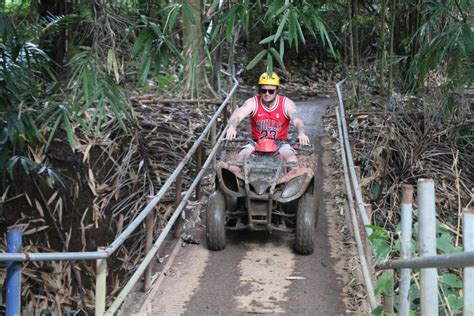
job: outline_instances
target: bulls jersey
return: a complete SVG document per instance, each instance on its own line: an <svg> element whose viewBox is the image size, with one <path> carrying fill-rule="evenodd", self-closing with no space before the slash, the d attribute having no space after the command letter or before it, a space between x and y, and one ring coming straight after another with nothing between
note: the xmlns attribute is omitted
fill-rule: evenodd
<svg viewBox="0 0 474 316"><path fill-rule="evenodd" d="M266 109L261 102L261 97L258 95L254 97L256 108L252 114L251 123L252 130L251 133L252 139L256 140L264 138L265 139L272 139L285 141L287 138L289 124L290 120L285 107L286 97L279 95L276 98L277 102L270 109Z"/></svg>

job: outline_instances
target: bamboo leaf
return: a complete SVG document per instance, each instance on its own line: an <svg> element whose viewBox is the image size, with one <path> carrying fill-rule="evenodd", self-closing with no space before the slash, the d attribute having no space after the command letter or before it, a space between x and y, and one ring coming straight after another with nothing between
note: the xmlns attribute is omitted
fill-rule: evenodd
<svg viewBox="0 0 474 316"><path fill-rule="evenodd" d="M226 16L225 23L225 33L227 38L230 38L235 27L235 21L237 13L238 7L239 6L235 6L231 8L229 12Z"/></svg>
<svg viewBox="0 0 474 316"><path fill-rule="evenodd" d="M45 149L46 150L48 149L50 144L56 133L58 127L61 121L61 115L59 115L56 119L56 120L51 130L50 131L47 142Z"/></svg>
<svg viewBox="0 0 474 316"><path fill-rule="evenodd" d="M306 45L306 43L304 35L300 24L296 18L296 24L299 36L304 45Z"/></svg>
<svg viewBox="0 0 474 316"><path fill-rule="evenodd" d="M11 178L13 179L13 174L14 168L16 164L20 157L18 156L13 156L8 160L6 165L6 169L8 172Z"/></svg>
<svg viewBox="0 0 474 316"><path fill-rule="evenodd" d="M20 158L20 163L26 175L29 175L30 173L30 167L28 163L28 161L25 157L21 157L23 158Z"/></svg>
<svg viewBox="0 0 474 316"><path fill-rule="evenodd" d="M282 38L280 38L279 53L279 54L282 59L284 58L285 46L284 39Z"/></svg>
<svg viewBox="0 0 474 316"><path fill-rule="evenodd" d="M170 32L171 32L174 27L179 13L182 5L180 4L176 4L169 12L167 19L165 23L164 30Z"/></svg>
<svg viewBox="0 0 474 316"><path fill-rule="evenodd" d="M139 80L139 84L142 85L144 84L148 76L148 74L150 70L152 62L152 60L151 56L147 56L149 55L143 57L141 71L141 75Z"/></svg>
<svg viewBox="0 0 474 316"><path fill-rule="evenodd" d="M47 225L44 225L46 226L43 226L27 230L22 234L25 235L29 235L40 232L41 231L48 229L51 226Z"/></svg>
<svg viewBox="0 0 474 316"><path fill-rule="evenodd" d="M148 30L142 30L139 34L136 40L132 49L132 55L135 56L142 52L143 49L146 41L148 37Z"/></svg>
<svg viewBox="0 0 474 316"><path fill-rule="evenodd" d="M265 38L258 43L260 44L266 44L274 40L275 36L275 34L274 34L272 35L271 35Z"/></svg>
<svg viewBox="0 0 474 316"><path fill-rule="evenodd" d="M276 49L272 47L272 48L269 49L270 52L277 61L280 67L285 71L286 71L285 68L283 61L283 60L279 54L276 50Z"/></svg>
<svg viewBox="0 0 474 316"><path fill-rule="evenodd" d="M294 41L297 47L298 44L297 31L296 23L296 19L295 15L293 11L292 10L290 15L289 13L288 20L288 40L291 46Z"/></svg>
<svg viewBox="0 0 474 316"><path fill-rule="evenodd" d="M267 73L271 76L272 76L273 70L273 60L272 55L269 51L267 54Z"/></svg>
<svg viewBox="0 0 474 316"><path fill-rule="evenodd" d="M280 23L274 38L274 42L275 42L279 39L286 24L290 11L288 11L290 10L286 11Z"/></svg>
<svg viewBox="0 0 474 316"><path fill-rule="evenodd" d="M43 209L41 205L37 199L34 199L35 204L36 208L40 214L41 217L44 217L44 213Z"/></svg>
<svg viewBox="0 0 474 316"><path fill-rule="evenodd" d="M265 55L268 51L269 50L265 49L261 51L252 59L252 61L247 65L246 70L249 70L255 67Z"/></svg>
<svg viewBox="0 0 474 316"><path fill-rule="evenodd" d="M290 8L289 7L292 5L289 3L287 4L285 4L278 9L275 13L276 16L280 15L282 13L286 10ZM279 6L282 4L277 4L277 6Z"/></svg>
<svg viewBox="0 0 474 316"><path fill-rule="evenodd" d="M164 36L158 25L154 23L150 23L150 25L155 34L159 37L159 38Z"/></svg>
<svg viewBox="0 0 474 316"><path fill-rule="evenodd" d="M64 111L63 114L63 122L66 130L67 138L69 144L71 148L74 148L75 144L73 127L72 126L70 122L68 117Z"/></svg>

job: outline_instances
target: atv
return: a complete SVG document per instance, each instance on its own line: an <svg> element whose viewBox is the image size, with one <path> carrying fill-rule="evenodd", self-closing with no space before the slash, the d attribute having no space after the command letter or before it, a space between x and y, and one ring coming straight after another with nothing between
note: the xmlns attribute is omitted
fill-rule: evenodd
<svg viewBox="0 0 474 316"><path fill-rule="evenodd" d="M248 229L255 231L283 231L295 234L295 250L297 254L306 255L313 253L315 228L318 220L318 214L315 201L315 166L314 149L312 145L306 145L292 144L297 154L298 162L286 162L278 154L278 145L276 141L267 139L261 139L255 144L253 153L248 157L241 160L237 159L240 148L239 141L225 141L222 147L221 157L216 165L216 190L209 196L206 221L206 238L208 249L217 251L224 249L226 245L226 231Z"/></svg>

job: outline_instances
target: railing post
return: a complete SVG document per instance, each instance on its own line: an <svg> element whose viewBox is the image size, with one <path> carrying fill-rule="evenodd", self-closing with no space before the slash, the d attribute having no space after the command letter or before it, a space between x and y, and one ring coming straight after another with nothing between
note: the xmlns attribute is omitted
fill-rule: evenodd
<svg viewBox="0 0 474 316"><path fill-rule="evenodd" d="M106 287L107 265L107 259L96 259L96 277L95 310L95 315L100 316L104 315L105 311L106 303ZM98 251L102 251L104 248L99 246Z"/></svg>
<svg viewBox="0 0 474 316"><path fill-rule="evenodd" d="M152 211L146 218L145 225L146 229L145 242L145 253L148 253L151 249L153 245L153 241L154 221L154 214ZM152 264L150 263L145 270L144 274L143 287L143 291L146 292L150 289L151 285Z"/></svg>
<svg viewBox="0 0 474 316"><path fill-rule="evenodd" d="M464 270L463 280L464 282L464 309L463 316L474 316L474 267L465 267ZM474 251L474 208L473 207L464 210L463 217L463 244L464 252L469 251Z"/></svg>
<svg viewBox="0 0 474 316"><path fill-rule="evenodd" d="M410 258L411 256L412 223L412 213L413 191L413 185L403 184L402 187L401 221L401 255L402 259ZM400 274L400 293L399 297L400 301L398 312L400 316L408 316L410 304L409 295L411 276L411 269L401 269Z"/></svg>
<svg viewBox="0 0 474 316"><path fill-rule="evenodd" d="M6 316L19 316L21 313L21 282L22 262L7 261L6 266L7 270L6 289ZM22 239L23 231L20 226L12 226L8 228L7 237L7 253L18 253L22 251Z"/></svg>
<svg viewBox="0 0 474 316"><path fill-rule="evenodd" d="M419 179L417 186L418 197L417 201L418 207L419 235L418 243L420 256L423 257L436 255L436 223L435 196L434 181L431 179ZM438 315L438 301L437 268L422 268L420 274L420 280L421 316L433 316Z"/></svg>

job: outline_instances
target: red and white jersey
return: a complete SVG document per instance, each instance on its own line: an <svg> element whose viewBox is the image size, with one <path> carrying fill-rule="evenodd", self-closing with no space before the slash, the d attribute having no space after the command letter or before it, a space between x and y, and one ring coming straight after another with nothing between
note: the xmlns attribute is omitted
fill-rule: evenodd
<svg viewBox="0 0 474 316"><path fill-rule="evenodd" d="M256 106L251 118L251 136L253 140L263 139L272 139L284 141L287 139L288 129L290 120L285 107L286 97L279 95L275 96L277 101L272 107L268 109L263 106L260 95L256 95L254 99Z"/></svg>

